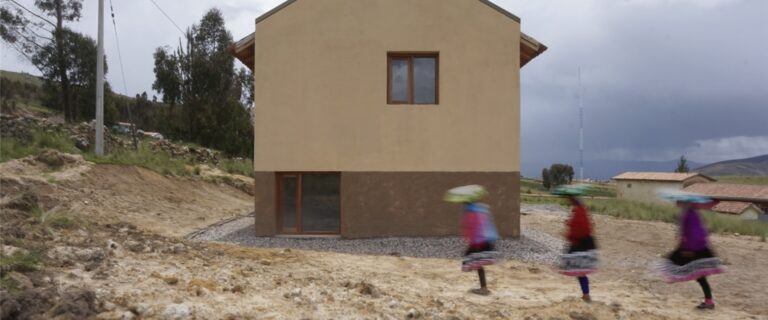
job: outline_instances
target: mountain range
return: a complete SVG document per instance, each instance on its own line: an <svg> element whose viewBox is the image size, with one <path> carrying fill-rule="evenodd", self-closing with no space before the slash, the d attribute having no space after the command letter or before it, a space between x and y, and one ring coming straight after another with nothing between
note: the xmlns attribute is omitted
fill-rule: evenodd
<svg viewBox="0 0 768 320"><path fill-rule="evenodd" d="M695 171L706 175L715 176L768 176L768 154L750 158L724 161L698 167L692 171Z"/></svg>

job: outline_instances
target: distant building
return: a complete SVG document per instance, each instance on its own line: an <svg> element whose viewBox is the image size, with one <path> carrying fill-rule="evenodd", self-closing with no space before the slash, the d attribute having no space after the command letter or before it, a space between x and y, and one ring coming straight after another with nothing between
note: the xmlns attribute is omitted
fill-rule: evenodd
<svg viewBox="0 0 768 320"><path fill-rule="evenodd" d="M657 196L657 189L661 188L674 189L681 189L695 184L713 182L716 180L710 177L697 173L680 173L658 172L626 172L612 178L616 181L617 191L617 198L650 203L667 204L669 203Z"/></svg>
<svg viewBox="0 0 768 320"><path fill-rule="evenodd" d="M739 216L742 220L757 220L765 213L759 207L754 204L749 202L727 201L720 201L716 206L712 208L712 211Z"/></svg>
<svg viewBox="0 0 768 320"><path fill-rule="evenodd" d="M760 185L747 185L735 184L711 183L709 184L698 184L685 187L684 191L706 195L716 200L722 201L712 210L719 212L730 214L737 214L743 219L753 220L757 219L766 220L765 214L768 210L768 186Z"/></svg>

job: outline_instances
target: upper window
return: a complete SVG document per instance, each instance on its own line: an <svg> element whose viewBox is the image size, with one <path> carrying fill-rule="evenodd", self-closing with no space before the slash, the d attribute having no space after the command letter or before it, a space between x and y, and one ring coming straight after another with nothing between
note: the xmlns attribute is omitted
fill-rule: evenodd
<svg viewBox="0 0 768 320"><path fill-rule="evenodd" d="M439 61L437 53L388 53L388 104L438 104L438 65Z"/></svg>

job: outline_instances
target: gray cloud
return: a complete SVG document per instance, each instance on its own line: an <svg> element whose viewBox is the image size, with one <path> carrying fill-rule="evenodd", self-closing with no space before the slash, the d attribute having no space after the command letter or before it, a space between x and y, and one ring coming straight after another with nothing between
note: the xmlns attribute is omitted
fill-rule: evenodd
<svg viewBox="0 0 768 320"><path fill-rule="evenodd" d="M768 10L768 0L558 0L540 1L518 0L495 0L498 4L521 17L523 31L549 46L549 50L522 69L522 162L576 162L578 156L577 66L581 66L584 93L587 159L668 160L686 152L691 160L709 162L767 153L768 119L768 19L763 18ZM114 0L129 95L151 90L154 48L161 46L177 46L181 35L149 1L124 1ZM174 1L156 0L183 29L198 21L207 9L216 5L224 13L227 25L236 39L252 32L254 17L279 4L281 0ZM111 63L108 78L116 90L123 92L117 64L113 31L108 24L105 45ZM34 72L33 68L19 61L12 51L3 45L0 64L3 69ZM95 36L96 21L95 6L89 0L86 4L83 20L75 25L76 29ZM31 5L32 0L23 0L24 4Z"/></svg>

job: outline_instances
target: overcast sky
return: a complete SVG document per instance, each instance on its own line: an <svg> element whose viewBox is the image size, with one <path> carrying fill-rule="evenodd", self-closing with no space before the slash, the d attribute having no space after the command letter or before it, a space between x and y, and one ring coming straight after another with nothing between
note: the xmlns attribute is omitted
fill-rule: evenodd
<svg viewBox="0 0 768 320"><path fill-rule="evenodd" d="M497 4L522 18L522 30L547 45L550 49L522 69L522 159L523 163L562 162L577 164L578 158L578 66L581 70L585 117L585 158L617 160L672 160L684 154L691 160L703 163L768 154L768 0L495 0ZM116 92L132 95L145 91L152 95L151 85L154 80L152 54L158 46L177 46L182 33L148 0L112 0L123 59L127 90L123 88L111 20L105 30L105 47L110 63L108 79ZM254 18L279 4L282 0L154 0L183 29L198 21L207 9L216 6L224 13L228 28L237 40L253 31ZM37 73L36 69L17 56L13 50L3 44L0 65L1 69ZM83 19L73 27L96 38L97 0L85 0ZM32 8L33 0L17 0Z"/></svg>

